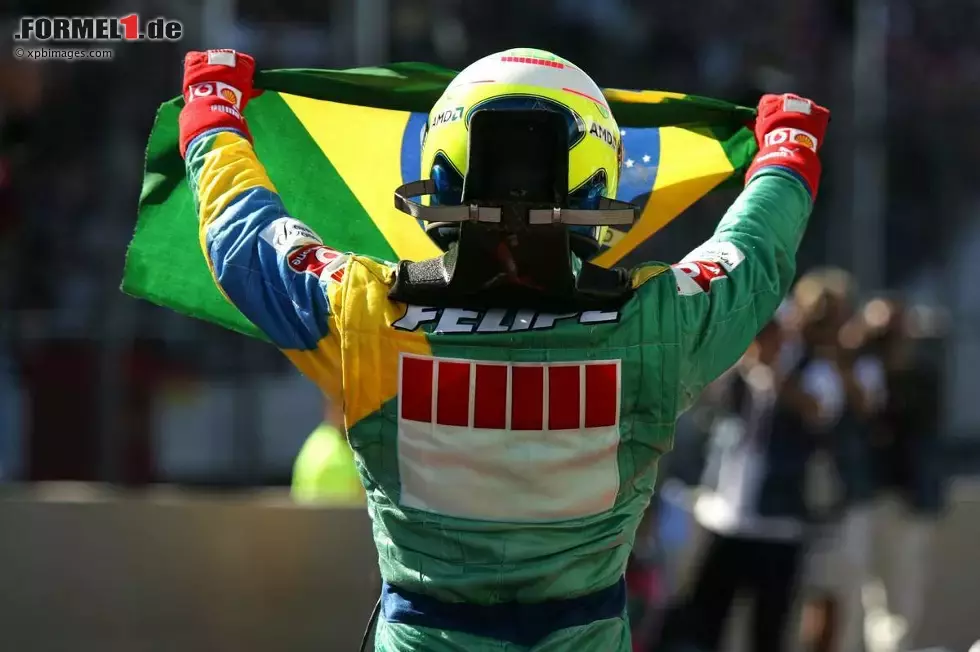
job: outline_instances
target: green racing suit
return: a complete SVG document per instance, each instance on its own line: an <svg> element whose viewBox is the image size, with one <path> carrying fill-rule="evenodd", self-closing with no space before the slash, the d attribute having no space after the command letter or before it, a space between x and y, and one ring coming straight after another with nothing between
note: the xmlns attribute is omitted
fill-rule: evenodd
<svg viewBox="0 0 980 652"><path fill-rule="evenodd" d="M210 131L191 141L186 158L189 180L197 201L204 252L221 290L323 391L343 404L348 437L365 491L384 585L375 649L387 652L629 652L623 575L636 530L653 492L658 458L671 449L676 418L708 384L734 363L778 307L794 278L796 253L812 204L799 178L779 167L762 167L732 205L709 240L675 265L648 263L631 271L635 294L619 311L556 315L529 311L438 309L389 301L394 264L327 248L307 226L289 215L247 140L234 131Z"/></svg>

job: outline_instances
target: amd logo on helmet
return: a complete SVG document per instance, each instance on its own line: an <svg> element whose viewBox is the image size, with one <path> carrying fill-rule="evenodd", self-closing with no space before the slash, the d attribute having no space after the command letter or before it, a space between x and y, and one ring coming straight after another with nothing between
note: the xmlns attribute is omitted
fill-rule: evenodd
<svg viewBox="0 0 980 652"><path fill-rule="evenodd" d="M433 117L432 122L432 127L435 127L444 124L457 121L462 118L464 107L457 107L453 109L448 109Z"/></svg>
<svg viewBox="0 0 980 652"><path fill-rule="evenodd" d="M612 131L605 128L598 124L593 122L590 128L589 133L600 140L604 141L607 145L614 149L618 149L618 140Z"/></svg>

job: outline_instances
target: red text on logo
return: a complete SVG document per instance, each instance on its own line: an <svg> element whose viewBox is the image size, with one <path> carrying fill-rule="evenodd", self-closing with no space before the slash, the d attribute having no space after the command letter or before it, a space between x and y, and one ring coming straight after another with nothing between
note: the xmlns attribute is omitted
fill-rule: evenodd
<svg viewBox="0 0 980 652"><path fill-rule="evenodd" d="M290 268L297 273L310 273L320 278L328 266L339 263L344 255L326 246L315 244L307 244L289 255L288 262ZM344 267L341 266L331 272L330 279L339 282L343 279Z"/></svg>
<svg viewBox="0 0 980 652"><path fill-rule="evenodd" d="M710 284L714 281L726 275L724 268L718 263L710 261L693 261L689 262L682 262L674 265L673 267L694 281L702 291L707 292L710 288Z"/></svg>

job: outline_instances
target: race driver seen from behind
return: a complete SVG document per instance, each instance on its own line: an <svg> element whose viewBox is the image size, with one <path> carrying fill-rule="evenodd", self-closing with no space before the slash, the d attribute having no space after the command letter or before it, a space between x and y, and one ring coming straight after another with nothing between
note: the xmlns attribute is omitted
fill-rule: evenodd
<svg viewBox="0 0 980 652"><path fill-rule="evenodd" d="M569 61L538 50L513 50L485 57L459 74L432 109L422 144L422 181L412 185L415 194L431 195L423 207L399 196L397 204L414 215L444 215L428 232L447 253L433 260L392 263L330 249L288 210L254 152L242 111L253 93L254 60L241 52L191 52L186 59L179 143L198 210L203 251L220 289L300 370L343 406L346 428L366 494L384 585L375 649L386 652L627 652L630 648L623 579L635 532L653 491L658 458L671 448L676 416L712 381L736 361L778 306L795 275L795 256L820 181L819 155L829 111L794 95L762 97L754 130L761 148L747 175L745 189L727 212L712 238L676 265L646 264L628 272L599 270L587 262L597 225L623 218L625 204L614 201L622 154L621 133L597 84ZM543 166L523 163L558 141L556 174L538 178ZM492 171L474 169L494 160L507 163ZM501 143L500 132L526 135Z"/></svg>

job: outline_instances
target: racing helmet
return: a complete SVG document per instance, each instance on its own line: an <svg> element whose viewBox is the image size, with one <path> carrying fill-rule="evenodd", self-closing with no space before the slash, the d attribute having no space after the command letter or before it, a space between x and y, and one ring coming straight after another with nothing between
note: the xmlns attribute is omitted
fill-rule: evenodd
<svg viewBox="0 0 980 652"><path fill-rule="evenodd" d="M635 218L634 207L615 200L623 153L621 132L600 88L584 71L567 60L543 50L520 48L492 54L473 63L456 76L433 107L421 134L421 178L428 180L422 205L435 207L461 206L468 163L469 131L474 115L483 111L548 111L564 117L568 135L568 192L565 224L575 237L596 241L599 229L595 215L605 215L604 224L630 224ZM431 238L444 249L459 226L436 219L422 224ZM409 211L401 204L402 209L420 217L422 210Z"/></svg>

